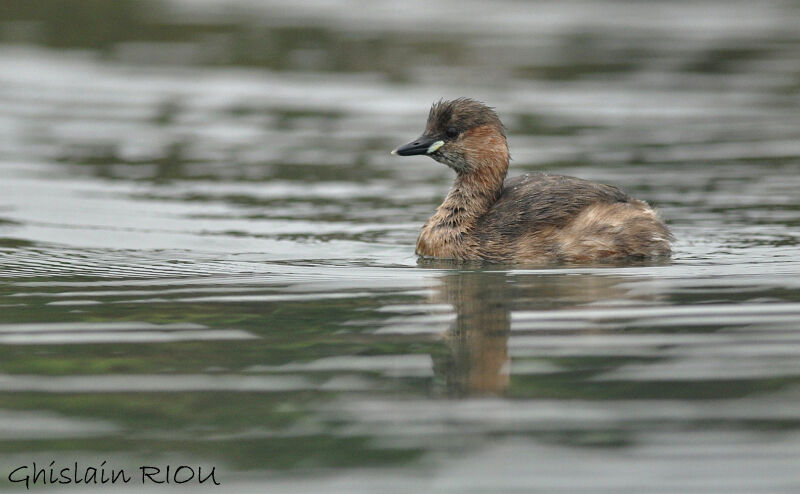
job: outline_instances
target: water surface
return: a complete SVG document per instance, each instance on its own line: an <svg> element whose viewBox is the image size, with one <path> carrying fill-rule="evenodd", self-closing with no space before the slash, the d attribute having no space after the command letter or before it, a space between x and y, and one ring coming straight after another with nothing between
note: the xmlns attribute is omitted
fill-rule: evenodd
<svg viewBox="0 0 800 494"><path fill-rule="evenodd" d="M135 468L142 464L215 466L224 488L240 492L678 492L787 493L800 491L800 90L800 9L792 2L436 2L331 2L97 1L56 9L47 2L9 1L0 26L0 459L3 489L21 488L7 480L8 467L52 462ZM612 183L658 207L678 238L672 262L623 266L508 266L419 262L412 252L419 227L440 202L452 178L448 170L426 158L393 158L387 151L420 133L431 101L465 94L494 104L508 127L513 173L546 170ZM113 490L139 492L134 484Z"/></svg>

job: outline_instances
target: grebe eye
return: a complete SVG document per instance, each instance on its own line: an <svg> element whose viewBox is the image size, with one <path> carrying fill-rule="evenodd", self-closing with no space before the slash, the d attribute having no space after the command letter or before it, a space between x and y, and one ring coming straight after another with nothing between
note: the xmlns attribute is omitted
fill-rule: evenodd
<svg viewBox="0 0 800 494"><path fill-rule="evenodd" d="M447 129L445 133L448 138L454 138L458 136L458 132L456 128L451 127Z"/></svg>

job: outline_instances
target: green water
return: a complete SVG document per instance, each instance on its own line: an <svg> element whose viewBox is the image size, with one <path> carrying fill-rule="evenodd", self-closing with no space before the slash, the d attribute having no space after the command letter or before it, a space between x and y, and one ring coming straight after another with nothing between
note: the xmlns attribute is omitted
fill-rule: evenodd
<svg viewBox="0 0 800 494"><path fill-rule="evenodd" d="M295 492L790 493L800 491L800 194L800 9L792 2L446 2L400 5L389 2L98 1L5 1L0 22L0 489L26 490L8 472L31 464L127 469L135 478L108 490L139 492L141 465L213 467L221 488L236 492ZM417 231L447 191L451 172L429 159L391 157L388 151L420 133L431 101L456 96L474 96L496 107L508 129L513 174L546 170L612 183L658 207L677 237L672 262L621 266L511 266L419 261L413 253ZM69 486L34 485L42 489L87 490L74 482Z"/></svg>

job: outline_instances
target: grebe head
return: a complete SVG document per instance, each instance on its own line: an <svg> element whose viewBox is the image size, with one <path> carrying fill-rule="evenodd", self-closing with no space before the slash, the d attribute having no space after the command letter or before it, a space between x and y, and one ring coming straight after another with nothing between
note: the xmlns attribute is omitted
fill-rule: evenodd
<svg viewBox="0 0 800 494"><path fill-rule="evenodd" d="M440 101L433 104L430 110L425 130L422 135L413 141L397 148L391 153L402 156L426 155L450 167L460 174L477 172L484 167L507 167L509 158L504 127L494 110L481 102L467 98L459 98L451 101Z"/></svg>

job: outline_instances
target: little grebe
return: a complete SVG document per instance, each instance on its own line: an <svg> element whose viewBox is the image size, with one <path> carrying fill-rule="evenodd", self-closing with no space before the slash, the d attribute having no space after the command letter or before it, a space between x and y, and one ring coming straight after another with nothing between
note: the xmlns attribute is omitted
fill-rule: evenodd
<svg viewBox="0 0 800 494"><path fill-rule="evenodd" d="M534 173L505 180L510 159L504 128L496 113L481 102L466 98L450 101L441 101L431 106L425 130L419 138L391 152L400 156L427 155L453 169L457 176L449 193L434 215L424 225L417 241L416 254L425 257L476 260L546 263L553 262L586 262L638 258L643 259L669 256L672 235L653 209L643 201L631 198L615 187L568 176Z"/></svg>

